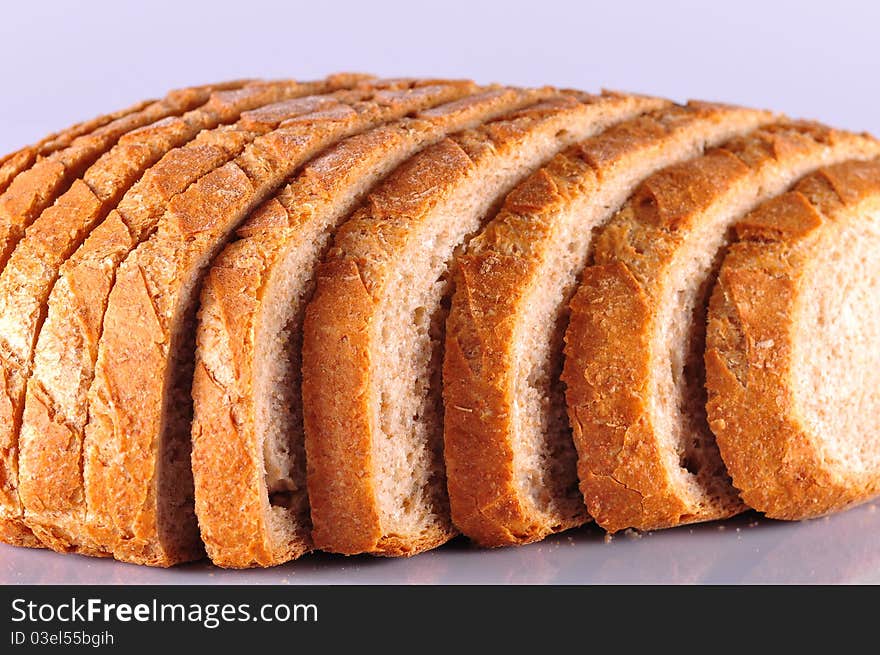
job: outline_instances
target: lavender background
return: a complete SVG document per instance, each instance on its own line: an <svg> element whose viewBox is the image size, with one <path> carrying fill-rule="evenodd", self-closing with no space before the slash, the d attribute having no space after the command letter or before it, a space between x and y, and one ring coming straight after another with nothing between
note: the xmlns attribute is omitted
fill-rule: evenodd
<svg viewBox="0 0 880 655"><path fill-rule="evenodd" d="M240 77L318 77L337 70L357 70L385 75L469 76L485 82L564 85L590 90L605 87L656 94L681 99L697 97L767 107L853 129L880 132L876 27L880 18L880 5L857 0L700 2L693 0L649 1L505 1L443 0L439 2L272 2L265 0L110 2L30 2L5 3L0 26L0 68L4 85L0 107L0 151L4 153L78 120L164 93L172 87Z"/></svg>
<svg viewBox="0 0 880 655"><path fill-rule="evenodd" d="M74 122L161 94L174 87L240 77L319 77L338 70L356 70L384 75L454 76L518 84L552 84L590 89L605 87L663 95L680 100L695 97L771 108L847 128L880 132L877 30L880 6L861 1L812 2L739 0L722 3L688 1L654 2L474 2L269 2L265 0L58 2L5 2L0 20L0 69L3 85L0 113L0 152L6 152ZM283 567L262 571L220 571L202 563L165 571L100 560L0 546L0 583L355 583L794 582L880 582L880 512L872 504L828 519L788 525L747 515L722 524L703 525L605 541L603 533L592 526L523 548L476 552L461 541L409 561L313 555Z"/></svg>

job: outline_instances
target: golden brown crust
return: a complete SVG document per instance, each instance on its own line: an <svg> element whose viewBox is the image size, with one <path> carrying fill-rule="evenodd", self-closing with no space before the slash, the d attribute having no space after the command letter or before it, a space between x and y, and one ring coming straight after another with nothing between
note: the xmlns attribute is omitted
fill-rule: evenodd
<svg viewBox="0 0 880 655"><path fill-rule="evenodd" d="M588 509L597 522L611 532L629 527L650 529L719 518L739 512L743 508L731 486L714 503L697 504L687 498L662 455L661 439L651 411L650 381L655 372L652 352L657 336L658 299L666 283L671 263L688 244L687 236L695 232L715 204L750 193L759 198L757 171L768 165L783 171L797 166L805 170L854 152L869 156L878 147L873 140L808 123L785 123L761 129L685 164L668 168L645 181L596 241L594 260L571 304L571 318L566 337L566 357L563 380L567 386L567 401L579 458L579 478Z"/></svg>
<svg viewBox="0 0 880 655"><path fill-rule="evenodd" d="M808 283L803 279L809 262L846 222L858 219L867 206L876 212L880 197L880 160L853 161L825 168L801 181L793 190L765 203L737 225L738 241L730 246L710 301L706 356L709 419L728 469L746 504L776 519L805 519L838 510L880 494L880 474L875 469L859 474L839 471L815 446L823 435L815 435L798 414L793 402L792 374L794 340L807 338L795 323L795 305Z"/></svg>
<svg viewBox="0 0 880 655"><path fill-rule="evenodd" d="M305 167L285 189L259 209L236 231L240 239L229 244L215 259L202 290L197 362L194 380L193 464L197 513L202 537L212 561L226 567L272 566L296 558L311 548L310 523L304 488L290 501L301 506L289 519L296 527L297 539L280 543L272 535L263 460L256 424L255 368L263 364L256 360L258 341L277 339L280 335L259 333L266 307L261 300L277 266L301 245L328 237L340 210L333 199L351 196L352 189L376 178L414 150L428 145L449 131L468 127L541 96L540 92L500 89L477 93L349 139ZM284 324L295 344L301 327L298 321Z"/></svg>
<svg viewBox="0 0 880 655"><path fill-rule="evenodd" d="M303 395L309 490L315 547L342 553L409 554L437 542L433 539L408 544L402 537L393 548L382 527L373 470L372 381L373 326L396 259L401 257L409 238L432 209L470 175L477 175L499 153L511 152L527 133L549 116L583 111L583 105L608 103L607 107L630 105L631 116L637 103L644 102L643 111L661 105L661 101L608 94L602 98L573 94L539 104L438 143L402 165L335 234L334 247L317 271L317 289L306 313L303 350ZM449 539L454 532L451 525L436 528Z"/></svg>
<svg viewBox="0 0 880 655"><path fill-rule="evenodd" d="M73 140L70 145L51 154L17 176L0 196L0 270L5 270L8 259L27 228L43 210L53 203L56 197L90 165L126 133L166 117L181 114L204 103L215 89L209 85L173 91L162 100L148 105L136 112L126 114ZM22 520L22 508L18 494L18 429L20 425L24 391L29 363L27 359L19 356L17 344L11 343L0 335L0 360L3 368L0 407L0 522L4 522L3 535L30 546L38 545L31 532ZM92 212L98 203L93 193L81 183L71 191L70 204L75 211ZM23 255L18 263L25 280L40 279L44 272L39 261L34 261L29 253ZM39 313L27 308L10 307L14 314L8 322L15 328L18 324L17 313L23 310L23 319L39 320ZM216 89L234 89L242 83L219 84ZM24 349L29 349L33 342L25 338ZM53 232L45 235L50 241L59 235ZM19 279L10 283L17 288Z"/></svg>
<svg viewBox="0 0 880 655"><path fill-rule="evenodd" d="M280 128L252 142L236 160L210 173L172 201L155 234L132 253L120 267L108 303L89 400L89 422L86 429L85 472L90 534L122 560L165 565L199 556L201 548L193 512L188 430L191 408L187 400L190 390L194 334L188 333L201 271L239 222L309 158L340 139L431 104L461 96L473 88L472 83L451 82L430 84L401 80L392 84L366 85L323 110L286 121ZM157 471L160 458L170 450L176 463L174 471ZM160 516L163 509L173 509L175 518ZM175 498L160 502L163 489Z"/></svg>
<svg viewBox="0 0 880 655"><path fill-rule="evenodd" d="M61 131L51 134L38 142L6 155L0 159L0 193L4 192L15 177L32 166L36 161L68 146L78 137L89 133L111 122L142 110L157 100L146 100L135 104L127 108L78 123Z"/></svg>
<svg viewBox="0 0 880 655"><path fill-rule="evenodd" d="M718 134L716 141L770 120L772 113L694 102L686 107L674 106L613 126L604 132L557 155L550 163L519 185L508 197L502 210L469 245L467 253L457 259L456 282L447 328L444 368L444 394L446 409L444 432L447 478L454 524L482 545L496 546L537 541L552 532L573 527L587 520L586 510L579 496L574 499L580 511L568 514L559 509L551 516L535 512L516 484L515 441L517 401L515 388L517 340L530 313L530 290L550 273L547 252L559 246L560 215L571 210L580 199L594 197L602 203L602 186L620 184L633 160L660 149L662 144L684 142L686 133L695 141ZM573 228L588 231L595 226L588 224Z"/></svg>
<svg viewBox="0 0 880 655"><path fill-rule="evenodd" d="M54 549L98 552L71 538L72 524L82 522L81 440L86 408L85 396L92 377L93 363L107 298L118 262L152 230L164 204L192 181L236 155L250 139L277 126L279 116L262 116L278 110L244 114L235 127L199 132L236 119L244 112L281 102L294 116L297 97L334 90L356 81L343 78L310 83L258 82L213 94L205 105L181 118L167 119L124 136L70 191L31 226L0 279L0 287L7 289L7 306L32 307L31 313L15 312L32 320L8 321L9 332L22 335L19 359L29 362L35 353L34 376L29 381L21 432L21 493L28 524ZM21 276L21 283L10 284L13 264L21 254L20 262L41 261L40 276ZM61 269L59 284L51 286L72 244L65 237L88 232L89 236ZM92 201L89 211L76 211L78 206L64 201L79 187ZM119 203L115 200L141 170L164 153ZM29 351L35 332L40 335L35 347ZM46 294L53 289L46 308ZM42 316L48 316L40 331ZM110 205L117 207L106 216Z"/></svg>
<svg viewBox="0 0 880 655"><path fill-rule="evenodd" d="M150 104L135 113L125 115L84 135L77 138L68 146L35 163L32 167L18 175L0 197L0 271L5 265L8 257L30 223L45 209L76 179L123 135L167 117L181 114L203 104L215 90L228 89L228 85L221 84L217 87L206 86L187 88L173 91L161 100Z"/></svg>

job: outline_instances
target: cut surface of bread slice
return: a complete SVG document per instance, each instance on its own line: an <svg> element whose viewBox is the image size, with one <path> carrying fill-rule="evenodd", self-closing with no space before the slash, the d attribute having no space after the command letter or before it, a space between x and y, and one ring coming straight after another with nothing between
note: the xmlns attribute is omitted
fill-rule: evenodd
<svg viewBox="0 0 880 655"><path fill-rule="evenodd" d="M585 269L582 283L572 300L563 377L576 448L581 489L591 516L609 532L627 528L652 529L726 517L742 511L743 505L728 476L706 420L704 378L705 319L708 296L730 227L758 204L786 190L794 181L822 166L849 159L877 156L879 144L869 137L840 132L807 122L782 122L733 140L695 160L665 169L647 179L595 240L594 264Z"/></svg>
<svg viewBox="0 0 880 655"><path fill-rule="evenodd" d="M241 83L213 85L174 90L161 100L150 104L138 111L125 115L73 140L70 145L37 162L33 166L17 175L0 197L0 271L5 267L6 261L29 225L50 205L105 152L111 148L124 134L170 116L177 116L206 103L212 92L230 88L239 88Z"/></svg>
<svg viewBox="0 0 880 655"><path fill-rule="evenodd" d="M284 121L278 129L256 139L233 161L213 171L171 201L154 234L134 250L119 267L108 302L89 398L89 412L84 449L87 525L90 535L120 560L164 566L198 557L203 553L193 510L193 488L190 456L191 394L198 294L203 273L235 228L308 160L336 142L387 121L473 92L475 84L462 82L396 80L353 92L326 109Z"/></svg>
<svg viewBox="0 0 880 655"><path fill-rule="evenodd" d="M724 260L710 303L705 362L709 397L708 418L729 471L746 504L777 519L800 519L814 517L858 503L880 493L880 351L877 332L880 316L880 160L854 161L825 168L798 183L794 189L762 205L736 226L738 241L732 244Z"/></svg>
<svg viewBox="0 0 880 655"><path fill-rule="evenodd" d="M65 537L73 529L65 525L82 523L83 495L81 464L81 444L87 409L87 389L92 379L94 359L106 301L120 259L153 231L169 199L212 170L238 155L249 142L275 128L283 120L332 104L333 98L300 97L354 85L359 79L342 76L312 83L280 82L252 83L241 89L215 93L206 105L179 118L167 119L127 135L30 227L0 278L4 344L11 345L17 367L8 374L7 390L20 393L29 374L32 355L34 364L26 397L11 396L10 402L17 411L24 404L19 441L19 489L27 523L45 543L58 550L70 550L74 541ZM127 191L130 180L149 163L143 157L154 158L172 148ZM124 195L117 205L115 198L103 203L89 193L103 187L102 197ZM77 189L90 203L61 202ZM211 129L219 123L235 121L245 112L235 125ZM68 260L69 253L80 241L84 242Z"/></svg>
<svg viewBox="0 0 880 655"><path fill-rule="evenodd" d="M311 547L300 388L300 352L303 312L314 285L314 269L328 245L333 231L373 186L411 155L449 133L470 127L538 99L543 92L492 88L351 137L306 165L278 195L263 205L237 231L237 236L212 263L202 291L194 380L193 463L196 508L201 534L209 555L216 564L228 567L272 566L298 557Z"/></svg>
<svg viewBox="0 0 880 655"><path fill-rule="evenodd" d="M146 100L135 104L127 108L78 123L58 132L51 134L38 142L8 154L0 159L0 193L6 190L11 182L17 175L31 167L36 161L68 146L78 137L85 135L107 124L123 117L140 111L157 100Z"/></svg>
<svg viewBox="0 0 880 655"><path fill-rule="evenodd" d="M410 555L446 542L454 533L448 510L442 456L442 402L439 385L444 313L442 306L448 291L447 270L456 248L468 239L516 183L563 148L610 125L663 105L665 101L637 96L564 94L443 140L407 161L370 195L362 207L338 230L334 244L318 271L317 289L305 316L303 352L303 398L308 487L315 547L348 554Z"/></svg>
<svg viewBox="0 0 880 655"><path fill-rule="evenodd" d="M497 546L530 542L583 523L588 517L578 486L576 459L561 381L563 335L567 322L568 302L587 259L593 232L618 210L641 180L661 168L700 155L706 146L716 145L774 119L772 113L703 103L671 106L610 127L602 133L565 150L512 191L501 210L456 260L455 287L447 325L443 380L445 408L444 449L453 524L483 546Z"/></svg>

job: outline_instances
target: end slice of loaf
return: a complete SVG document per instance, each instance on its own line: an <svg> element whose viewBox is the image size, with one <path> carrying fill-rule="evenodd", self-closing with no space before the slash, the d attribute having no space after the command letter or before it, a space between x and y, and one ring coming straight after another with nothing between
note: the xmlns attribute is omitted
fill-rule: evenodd
<svg viewBox="0 0 880 655"><path fill-rule="evenodd" d="M469 244L466 253L457 259L454 294L447 326L443 381L445 412L444 447L452 517L456 526L481 545L496 546L536 541L553 532L580 525L588 518L578 486L575 449L566 412L564 389L560 380L568 303L587 259L593 232L617 211L641 180L661 168L700 155L706 146L715 145L772 120L772 113L693 102L687 106L670 106L613 126L598 135L569 148L518 186L507 198L501 211Z"/></svg>
<svg viewBox="0 0 880 655"><path fill-rule="evenodd" d="M303 397L308 487L315 547L347 554L410 555L442 544L455 533L449 517L442 452L442 402L440 386L445 298L449 289L447 274L456 249L467 241L517 183L561 149L616 122L663 105L662 100L612 94L599 97L570 94L557 97L448 138L423 151L396 170L337 233L333 247L318 270L317 290L307 309L303 349Z"/></svg>
<svg viewBox="0 0 880 655"><path fill-rule="evenodd" d="M140 111L157 100L153 99L139 102L127 108L75 124L58 132L49 135L36 143L24 147L0 158L0 193L5 191L17 175L33 166L35 162L69 146L72 141L118 119Z"/></svg>
<svg viewBox="0 0 880 655"><path fill-rule="evenodd" d="M164 566L202 556L202 549L194 514L190 455L191 395L198 292L204 271L235 228L309 159L341 139L366 130L375 125L469 93L474 87L473 83L398 81L354 91L327 109L284 121L278 129L253 141L236 160L214 170L171 201L154 234L134 250L119 267L108 302L89 399L84 459L88 531L92 537L121 560Z"/></svg>
<svg viewBox="0 0 880 655"><path fill-rule="evenodd" d="M277 127L283 120L334 104L333 97L303 97L350 86L354 81L345 76L317 82L263 82L214 93L206 105L179 118L165 119L153 127L129 133L85 175L97 178L93 185L114 188L114 196L123 191L125 176L106 174L118 167L129 172L132 160L126 153L133 149L135 153L196 138L165 153L117 202L91 203L92 211L82 212L75 203L55 203L30 227L0 279L9 280L12 265L27 243L35 254L20 261L33 264L12 268L18 271L39 266L40 276L24 275L19 283L7 285L7 305L20 307L20 321L7 320L9 334L19 334L18 359L34 366L23 366L18 377L28 380L19 439L19 488L27 525L52 549L99 553L101 549L89 546L79 526L85 521L82 470L82 439L87 416L87 391L91 382L104 311L117 268L124 257L151 234L170 200L202 176L239 155L248 143ZM76 243L64 237L89 234L71 256L64 257ZM236 120L235 125L207 128ZM45 222L44 230L33 232ZM108 214L105 208L116 205Z"/></svg>
<svg viewBox="0 0 880 655"><path fill-rule="evenodd" d="M262 206L237 231L237 237L213 262L202 289L194 381L193 461L196 513L208 554L217 565L235 568L276 565L298 557L311 548L302 416L300 376L303 313L314 286L314 271L337 225L344 220L374 185L416 151L442 138L448 132L468 128L535 100L543 92L492 88L351 137L311 162L274 198Z"/></svg>
<svg viewBox="0 0 880 655"><path fill-rule="evenodd" d="M838 510L880 494L880 349L877 344L880 309L880 160L848 162L826 168L799 182L793 190L764 204L735 226L738 240L731 245L722 265L709 308L706 357L709 421L728 470L746 503L776 519L805 519Z"/></svg>
<svg viewBox="0 0 880 655"><path fill-rule="evenodd" d="M571 303L563 379L567 387L567 402L578 454L578 472L587 507L598 523L612 532L629 527L651 529L726 517L742 511L743 505L730 480L706 421L703 359L707 302L730 227L758 204L786 190L796 180L822 166L849 159L876 157L880 144L868 137L839 132L813 123L784 121L731 141L690 162L665 169L646 180L596 239L593 265L585 270L582 283Z"/></svg>

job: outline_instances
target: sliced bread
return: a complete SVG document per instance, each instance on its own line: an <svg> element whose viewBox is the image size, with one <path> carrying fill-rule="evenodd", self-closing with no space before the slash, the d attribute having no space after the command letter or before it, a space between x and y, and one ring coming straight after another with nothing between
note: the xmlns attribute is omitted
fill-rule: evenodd
<svg viewBox="0 0 880 655"><path fill-rule="evenodd" d="M238 225L309 159L338 141L381 123L473 92L473 83L399 81L352 93L327 109L284 121L278 129L253 141L237 159L209 173L171 201L154 234L139 246L120 264L108 301L89 398L89 416L84 447L84 472L87 508L87 529L93 539L120 560L164 566L201 556L202 550L193 509L193 486L190 456L191 396L198 293L204 271Z"/></svg>
<svg viewBox="0 0 880 655"><path fill-rule="evenodd" d="M111 122L142 110L157 100L145 100L137 103L127 108L75 124L65 129L47 136L36 143L24 147L0 158L0 194L4 191L18 174L30 168L36 161L70 145L76 138L89 133Z"/></svg>
<svg viewBox="0 0 880 655"><path fill-rule="evenodd" d="M484 547L526 543L583 523L588 517L578 486L575 450L566 413L564 389L560 381L568 303L587 259L593 232L618 210L641 180L661 168L700 155L705 147L717 144L772 120L772 113L703 103L667 107L619 124L564 151L518 186L507 198L502 209L468 245L466 253L456 259L455 290L447 323L443 381L445 408L444 441L447 482L454 525Z"/></svg>
<svg viewBox="0 0 880 655"><path fill-rule="evenodd" d="M543 92L491 88L349 138L305 166L277 196L263 205L237 230L236 237L213 262L202 289L194 381L193 462L196 514L208 554L216 564L227 567L271 566L298 557L310 548L310 522L307 493L300 382L300 352L304 308L314 288L314 269L328 245L334 228L352 211L370 189L405 159L452 131L468 128L535 100Z"/></svg>
<svg viewBox="0 0 880 655"><path fill-rule="evenodd" d="M79 176L124 134L160 119L181 114L203 104L211 95L214 87L194 87L172 92L161 101L151 103L138 112L127 114L73 140L69 146L54 152L17 176L6 191L0 195L0 272L4 271L9 258L22 237L26 228L73 183L76 187ZM20 421L27 362L19 359L17 345L6 340L0 324L0 455L0 540L33 547L40 546L39 542L21 520L22 510L17 491L18 428ZM28 316L18 317L19 308L6 302L0 296L0 312L5 312L5 327L15 331L20 320L27 322ZM72 192L66 204L88 211L95 204L84 194L81 186ZM23 253L17 263L26 270L25 283L30 281L30 274L37 273L38 263L31 264L29 255ZM64 236L53 232L49 236L50 240ZM218 88L236 88L235 83Z"/></svg>
<svg viewBox="0 0 880 655"><path fill-rule="evenodd" d="M7 260L15 246L22 237L26 228L104 153L112 147L124 134L170 116L177 116L204 104L214 91L239 87L241 83L233 83L232 87L226 85L195 87L172 91L163 99L150 104L138 111L121 117L73 140L70 145L49 155L15 177L0 197L0 272L4 268Z"/></svg>
<svg viewBox="0 0 880 655"><path fill-rule="evenodd" d="M15 396L15 410L25 403L19 436L19 489L27 523L50 547L61 550L87 546L70 536L84 519L81 447L87 409L87 391L93 375L94 360L106 301L118 264L126 254L153 231L170 198L186 189L192 182L238 155L250 141L276 128L281 121L337 102L331 97L299 97L350 86L360 79L343 76L312 83L279 82L250 84L240 90L217 92L203 108L129 134L85 174L88 181L94 170L96 181L80 195L101 187L113 190L102 195L119 196L132 176L132 162L143 161L143 153L178 144L143 174L118 202L55 203L28 230L0 279L5 305L0 302L0 317L9 317L2 326L8 343L16 344L15 392L24 391L23 382L31 374L25 397ZM205 129L239 119L236 125ZM118 168L123 175L105 174ZM70 191L86 183L78 180ZM80 240L83 244L67 259Z"/></svg>
<svg viewBox="0 0 880 655"><path fill-rule="evenodd" d="M736 226L737 241L728 249L710 302L705 362L708 393L708 419L733 482L748 505L778 519L805 519L838 510L880 494L880 349L877 345L880 310L880 160L848 162L826 168L800 181L794 189L762 205Z"/></svg>
<svg viewBox="0 0 880 655"><path fill-rule="evenodd" d="M705 345L706 307L722 249L732 225L760 203L787 189L794 181L820 167L844 160L877 156L880 144L871 138L832 130L814 123L782 121L731 141L690 162L666 168L647 179L595 240L594 265L585 268L582 282L571 303L571 316L567 331L563 380L567 387L567 402L577 451L580 486L590 513L600 525L612 532L626 528L652 529L732 516L744 507L729 478L706 420L703 357Z"/></svg>
<svg viewBox="0 0 880 655"><path fill-rule="evenodd" d="M442 451L442 402L440 386L444 303L448 298L447 272L456 249L465 243L517 183L561 149L612 124L665 104L657 99L610 94L598 97L566 93L445 139L423 151L397 169L338 231L332 248L318 269L317 289L305 315L303 353L303 397L308 489L315 547L347 554L410 555L443 543L455 533L449 515Z"/></svg>

